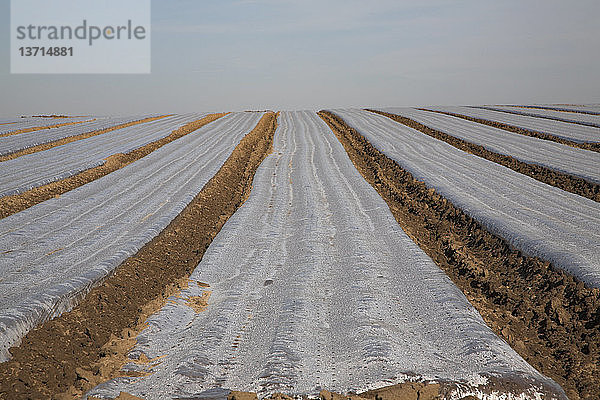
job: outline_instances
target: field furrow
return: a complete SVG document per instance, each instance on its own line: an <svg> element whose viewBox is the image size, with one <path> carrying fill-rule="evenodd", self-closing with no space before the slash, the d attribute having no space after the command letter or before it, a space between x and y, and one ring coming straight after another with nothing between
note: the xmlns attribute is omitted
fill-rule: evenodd
<svg viewBox="0 0 600 400"><path fill-rule="evenodd" d="M566 122L576 124L591 126L600 128L600 116L591 114L566 113L564 112L548 109L534 109L522 107L494 106L481 106L477 108L482 108L490 110L512 113L540 118Z"/></svg>
<svg viewBox="0 0 600 400"><path fill-rule="evenodd" d="M518 128L551 136L580 144L595 143L600 142L600 128L573 124L565 122L533 117L525 115L514 114L480 108L457 106L448 106L446 107L427 107L428 110L442 111L492 122L496 122Z"/></svg>
<svg viewBox="0 0 600 400"><path fill-rule="evenodd" d="M600 170L596 167L600 162L600 157L597 153L574 148L551 142L467 121L463 119L434 112L400 108L394 108L381 111L368 109L439 140L442 140L456 148L501 165L545 183L566 191L600 202Z"/></svg>
<svg viewBox="0 0 600 400"><path fill-rule="evenodd" d="M0 162L0 197L21 193L34 188L72 176L81 172L104 164L108 157L121 153L127 153L169 135L173 131L190 122L203 118L207 113L199 113L174 116L160 119L100 134L86 139L80 140L39 152L22 156L8 161Z"/></svg>
<svg viewBox="0 0 600 400"><path fill-rule="evenodd" d="M89 393L102 398L116 398L121 391L150 399L222 396L230 389L254 391L261 396L282 392L299 395L316 395L321 388L340 391L368 389L409 379L434 379L449 391L460 383L464 393L488 392L494 388L531 398L541 391L549 398L561 398L562 391L551 381L540 375L490 330L462 294L447 277L400 228L382 198L363 179L330 129L313 112L283 112L274 142L274 150L257 171L249 199L224 225L192 274L189 287L170 299L166 306L148 320L150 325L139 337L130 357L136 358L124 367L132 373L150 372L139 378L118 378L95 388Z"/></svg>
<svg viewBox="0 0 600 400"><path fill-rule="evenodd" d="M201 127L227 114L221 113L219 114L210 114L200 119L188 123L172 131L169 135L126 153L120 153L108 157L102 165L88 169L63 179L30 189L21 193L0 197L0 219L4 218L50 199L57 197L100 178L144 157L169 143L195 131Z"/></svg>
<svg viewBox="0 0 600 400"><path fill-rule="evenodd" d="M376 148L354 129L350 127L339 117L329 112L322 111L318 114L327 122L343 145L358 170L386 202L400 226L423 249L463 292L484 318L487 324L533 366L562 385L570 398L595 399L599 394L600 380L598 376L600 333L600 290L586 287L576 278L540 259L527 256L512 247L503 239L493 234L438 192L430 188ZM385 393L370 392L367 397L371 399L392 394L383 389Z"/></svg>
<svg viewBox="0 0 600 400"><path fill-rule="evenodd" d="M540 104L538 105L509 105L512 107L517 107L533 109L548 110L552 110L565 112L572 113L576 113L592 115L600 115L600 105L552 105Z"/></svg>
<svg viewBox="0 0 600 400"><path fill-rule="evenodd" d="M108 275L125 259L136 252L169 224L218 170L239 142L256 124L261 117L260 113L235 113L204 127L193 134L172 142L129 165L61 196L0 220L0 290L3 294L0 315L0 350L4 359L8 358L8 348L13 345L34 326L69 309L96 284Z"/></svg>
<svg viewBox="0 0 600 400"><path fill-rule="evenodd" d="M437 191L483 225L491 232L507 240L511 245L529 255L537 256L570 273L592 287L600 287L600 248L596 245L600 240L600 203L555 188L489 161L461 151L442 141L437 140L382 116L360 110L336 110L335 112L379 149L418 179Z"/></svg>
<svg viewBox="0 0 600 400"><path fill-rule="evenodd" d="M382 108L381 111L403 116L426 126L467 142L482 146L489 151L508 156L527 163L542 166L552 170L558 171L596 183L600 183L600 154L570 147L544 140L508 132L504 130L475 123L451 116L409 108Z"/></svg>
<svg viewBox="0 0 600 400"><path fill-rule="evenodd" d="M70 137L81 135L90 132L99 131L133 122L151 118L154 116L132 116L130 117L104 118L97 118L92 121L78 124L47 129L40 131L19 134L6 137L0 137L0 156L11 154L33 147L53 142Z"/></svg>
<svg viewBox="0 0 600 400"><path fill-rule="evenodd" d="M57 126L67 126L70 124L77 124L92 120L93 117L86 116L84 117L54 118L31 117L25 118L10 118L2 119L3 124L0 124L0 137L8 136L48 129Z"/></svg>

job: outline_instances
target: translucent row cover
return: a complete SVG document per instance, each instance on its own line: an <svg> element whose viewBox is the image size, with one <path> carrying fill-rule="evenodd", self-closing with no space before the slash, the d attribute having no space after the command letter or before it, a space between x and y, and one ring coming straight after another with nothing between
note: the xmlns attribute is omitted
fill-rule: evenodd
<svg viewBox="0 0 600 400"><path fill-rule="evenodd" d="M459 106L447 106L443 107L425 107L428 109L450 112L485 120L503 123L521 128L540 132L576 142L580 143L593 142L600 142L600 128L589 126L531 116L515 114L479 108Z"/></svg>
<svg viewBox="0 0 600 400"><path fill-rule="evenodd" d="M529 255L538 256L553 263L557 268L563 268L592 287L600 287L600 204L594 201L545 184L495 163L457 149L442 141L433 138L383 116L360 110L333 110L351 126L367 138L372 144L429 187L433 188L479 222L493 233L506 239L511 245Z"/></svg>
<svg viewBox="0 0 600 400"><path fill-rule="evenodd" d="M0 360L9 357L8 349L32 328L42 322L72 308L95 284L104 278L122 262L163 230L195 196L222 165L242 138L253 128L261 117L261 113L233 113L162 147L139 160L101 178L62 195L0 220L0 291L2 298L0 305ZM119 135L112 140L118 141Z"/></svg>
<svg viewBox="0 0 600 400"><path fill-rule="evenodd" d="M126 153L169 135L174 130L188 123L204 117L206 113L178 115L120 129L52 148L46 151L38 152L0 163L0 197L23 192L32 188L63 179L83 171L103 164L106 158L117 153Z"/></svg>
<svg viewBox="0 0 600 400"><path fill-rule="evenodd" d="M561 111L544 109L537 109L522 107L492 106L487 106L483 108L497 111L517 113L530 116L539 117L580 124L587 125L600 128L600 115L573 113L566 113Z"/></svg>
<svg viewBox="0 0 600 400"><path fill-rule="evenodd" d="M592 182L600 183L600 153L579 149L554 142L511 132L455 117L437 113L410 108L392 108L382 108L381 110L409 118L429 127L474 144L480 145L489 150L500 154L507 155L524 162L539 165L574 176L580 177Z"/></svg>
<svg viewBox="0 0 600 400"><path fill-rule="evenodd" d="M152 367L132 362L125 369L152 372L141 378L119 378L101 385L87 394L103 398L116 398L121 391L147 399L182 398L222 398L229 389L255 391L260 398L278 392L301 396L317 396L321 388L343 392L360 390L416 379L461 382L465 395L479 393L490 377L512 383L516 391L515 398L534 399L542 393L549 399L566 398L560 388L529 365L489 328L457 287L400 228L382 198L361 176L327 125L313 112L282 112L272 152L256 172L250 199L225 223L191 276L190 286L149 319L149 327L143 332L130 356L136 360L142 353L151 359L159 356L161 361ZM187 300L210 294L207 310L195 311L186 305Z"/></svg>
<svg viewBox="0 0 600 400"><path fill-rule="evenodd" d="M101 130L123 124L144 119L155 115L147 115L145 116L113 117L99 118L78 124L54 128L47 129L3 137L0 137L0 156L35 146L86 133Z"/></svg>

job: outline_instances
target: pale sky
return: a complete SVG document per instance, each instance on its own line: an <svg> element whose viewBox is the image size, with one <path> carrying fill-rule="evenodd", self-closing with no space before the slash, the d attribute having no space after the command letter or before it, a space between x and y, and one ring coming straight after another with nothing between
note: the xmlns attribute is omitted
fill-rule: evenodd
<svg viewBox="0 0 600 400"><path fill-rule="evenodd" d="M500 103L600 103L600 0L453 0L410 1L400 0L305 0L176 0L152 1L152 73L148 75L10 75L10 0L0 0L0 116L46 113L77 114L125 114L257 109L310 109L377 106L446 105Z"/></svg>

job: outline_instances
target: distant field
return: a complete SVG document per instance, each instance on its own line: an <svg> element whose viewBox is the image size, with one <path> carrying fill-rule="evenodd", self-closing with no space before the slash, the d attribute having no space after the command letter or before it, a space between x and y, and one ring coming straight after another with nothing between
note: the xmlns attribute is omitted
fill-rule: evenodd
<svg viewBox="0 0 600 400"><path fill-rule="evenodd" d="M0 399L41 398L142 399L272 398L318 396L325 400L350 393L369 399L600 399L600 107L596 105L518 105L387 107L282 112L260 111L122 116L0 117Z"/></svg>

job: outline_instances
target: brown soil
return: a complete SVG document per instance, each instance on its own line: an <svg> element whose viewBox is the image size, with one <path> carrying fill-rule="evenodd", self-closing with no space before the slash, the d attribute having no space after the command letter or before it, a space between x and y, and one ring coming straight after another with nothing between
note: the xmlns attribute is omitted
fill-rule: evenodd
<svg viewBox="0 0 600 400"><path fill-rule="evenodd" d="M0 137L5 137L19 134L26 133L48 129L57 128L65 126L74 125L91 122L95 121L97 119L89 119L91 120L80 121L65 123L58 124L47 126L36 127L26 128L5 133L1 134L0 133Z"/></svg>
<svg viewBox="0 0 600 400"><path fill-rule="evenodd" d="M201 296L191 296L186 299L185 304L189 307L193 309L196 313L200 313L206 310L208 306L208 302L210 298L211 291L204 291Z"/></svg>
<svg viewBox="0 0 600 400"><path fill-rule="evenodd" d="M515 133L538 138L540 139L552 141L566 145L591 151L600 152L600 143L579 143L558 137L545 133L526 129L498 122L485 120L455 113L419 108L421 110L426 111L435 112L460 118L470 121L506 130Z"/></svg>
<svg viewBox="0 0 600 400"><path fill-rule="evenodd" d="M439 400L443 399L456 398L459 389L465 389L456 383L433 381L425 381L423 382L407 382L375 389L360 393L356 393L352 392L344 394L337 393L326 390L322 390L319 395L319 400ZM227 398L229 400L258 400L257 393L251 392L231 391ZM491 378L487 389L485 389L485 393L502 392L511 383L505 383L501 386ZM296 400L292 397L281 393L277 393L265 398L264 400ZM474 396L466 396L458 398L460 400L479 400Z"/></svg>
<svg viewBox="0 0 600 400"><path fill-rule="evenodd" d="M540 106L524 105L520 105L519 108L537 109L546 110L557 111L571 113L579 114L594 115L600 115L600 113L589 110L576 110L572 109L556 108ZM512 105L508 105L506 106L510 106Z"/></svg>
<svg viewBox="0 0 600 400"><path fill-rule="evenodd" d="M528 113L524 111L516 110L512 110L504 108L503 109L499 109L493 106L476 106L472 107L482 109L511 114L520 115L524 115L540 119L544 119L558 121L578 125L594 127L597 127L597 125L593 123L582 121L578 121L570 119L564 119L560 117L548 115L544 115L533 113Z"/></svg>
<svg viewBox="0 0 600 400"><path fill-rule="evenodd" d="M438 400L442 398L441 396L444 391L439 384L433 383L415 383L409 382L407 383L390 386L357 394L355 393L348 393L343 395L338 393L322 390L319 395L319 400ZM258 400L257 393L249 392L232 391L227 398L227 400ZM292 397L281 393L277 393L264 399L265 400L296 400ZM460 400L472 400L469 398L465 397Z"/></svg>
<svg viewBox="0 0 600 400"><path fill-rule="evenodd" d="M125 154L120 153L108 157L103 165L89 169L67 178L38 187L19 194L11 195L0 198L0 219L21 211L54 197L57 197L76 188L100 178L146 156L164 145L180 138L227 114L221 113L219 114L212 114L198 120L189 123L175 130L168 136L150 143L142 147Z"/></svg>
<svg viewBox="0 0 600 400"><path fill-rule="evenodd" d="M528 257L513 248L504 240L488 232L477 222L402 168L370 144L367 140L338 117L330 112L319 112L320 117L331 127L359 171L384 199L401 227L448 275L480 313L489 326L526 360L543 374L553 379L563 387L571 400L600 398L600 290L586 287L582 282L538 258Z"/></svg>
<svg viewBox="0 0 600 400"><path fill-rule="evenodd" d="M99 135L116 130L129 127L135 125L153 121L164 118L171 115L162 115L164 116L153 117L118 125L105 129L88 132L40 145L35 146L12 153L0 156L0 162L11 160L20 157L24 155L31 154L42 151L69 143ZM51 127L58 127L75 123L68 123L66 124L60 124ZM46 129L49 127L44 127L40 129ZM23 131L18 133L24 133ZM15 132L10 134L16 134Z"/></svg>
<svg viewBox="0 0 600 400"><path fill-rule="evenodd" d="M431 383L404 383L374 390L358 394L349 393L345 395L330 392L325 390L321 391L320 396L320 400L437 400L441 398L440 393L441 388L439 384Z"/></svg>
<svg viewBox="0 0 600 400"><path fill-rule="evenodd" d="M192 202L155 238L117 268L113 275L91 291L75 309L52 320L29 332L20 345L11 349L12 359L0 365L0 399L57 399L77 397L101 382L120 375L127 352L134 345L136 335L145 327L144 322L148 315L160 309L168 297L187 285L189 276L201 259L206 249L226 221L246 200L250 192L255 171L272 148L273 135L277 124L277 115L269 112L260 121L254 130L243 139L219 171L202 189Z"/></svg>
<svg viewBox="0 0 600 400"><path fill-rule="evenodd" d="M499 164L525 175L547 184L572 193L600 202L600 185L586 180L582 178L571 175L542 166L521 161L509 156L493 152L487 149L483 146L471 143L434 129L408 118L395 114L369 109L368 111L382 115L408 126L436 139L442 140L458 149Z"/></svg>

